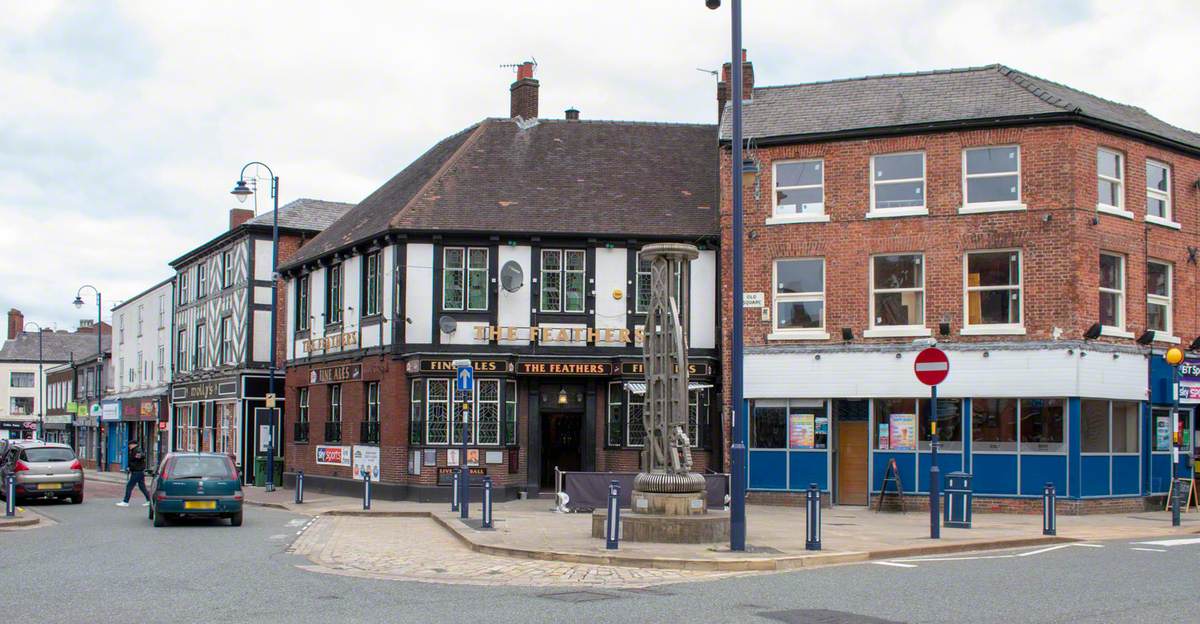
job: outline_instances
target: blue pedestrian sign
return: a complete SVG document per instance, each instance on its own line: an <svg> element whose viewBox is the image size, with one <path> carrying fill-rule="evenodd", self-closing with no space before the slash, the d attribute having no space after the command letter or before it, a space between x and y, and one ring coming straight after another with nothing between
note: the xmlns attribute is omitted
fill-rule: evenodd
<svg viewBox="0 0 1200 624"><path fill-rule="evenodd" d="M455 360L454 364L456 368L456 391L469 392L473 390L473 368L469 360Z"/></svg>

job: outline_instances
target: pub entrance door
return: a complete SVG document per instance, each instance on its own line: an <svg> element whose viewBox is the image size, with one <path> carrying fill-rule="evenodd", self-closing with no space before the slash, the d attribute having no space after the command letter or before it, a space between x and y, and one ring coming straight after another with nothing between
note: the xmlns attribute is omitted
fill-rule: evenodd
<svg viewBox="0 0 1200 624"><path fill-rule="evenodd" d="M539 389L539 408L541 423L541 488L553 491L555 487L555 469L562 471L583 471L583 456L584 386L576 384L542 384Z"/></svg>

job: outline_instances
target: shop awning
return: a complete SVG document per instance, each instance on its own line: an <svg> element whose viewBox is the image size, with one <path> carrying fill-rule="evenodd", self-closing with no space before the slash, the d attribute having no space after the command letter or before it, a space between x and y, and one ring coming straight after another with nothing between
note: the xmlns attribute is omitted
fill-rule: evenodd
<svg viewBox="0 0 1200 624"><path fill-rule="evenodd" d="M646 382L624 382L625 389L637 395L644 395L646 391ZM689 382L688 387L689 391L712 388L711 384L696 382Z"/></svg>

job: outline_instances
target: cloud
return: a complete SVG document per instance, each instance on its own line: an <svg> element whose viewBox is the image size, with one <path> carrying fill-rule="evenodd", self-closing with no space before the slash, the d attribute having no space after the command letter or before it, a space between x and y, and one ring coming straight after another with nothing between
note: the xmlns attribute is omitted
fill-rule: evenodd
<svg viewBox="0 0 1200 624"><path fill-rule="evenodd" d="M442 137L488 116L507 116L511 70L499 66L537 57L542 116L556 117L573 105L587 118L714 122L716 82L696 68L716 69L730 55L728 6L709 12L700 0L534 2L248 2L10 3L0 27L0 308L19 307L33 320L70 324L80 314L68 305L80 283L94 283L110 301L129 297L171 274L166 262L222 232L235 201L227 194L242 164L253 159L268 162L281 178L282 202L302 196L352 202L363 198ZM759 84L778 84L999 62L1121 102L1141 106L1173 124L1195 127L1200 115L1200 81L1193 80L1195 32L1200 32L1200 5L1192 1L1143 2L1136 6L1101 1L1041 2L819 2L807 0L745 2L745 39Z"/></svg>

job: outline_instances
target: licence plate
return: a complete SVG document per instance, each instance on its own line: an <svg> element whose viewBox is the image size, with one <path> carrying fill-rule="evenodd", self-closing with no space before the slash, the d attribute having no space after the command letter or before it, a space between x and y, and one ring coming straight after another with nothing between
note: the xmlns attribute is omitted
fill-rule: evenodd
<svg viewBox="0 0 1200 624"><path fill-rule="evenodd" d="M37 487L38 490L56 490L61 488L61 484L57 483L40 483Z"/></svg>
<svg viewBox="0 0 1200 624"><path fill-rule="evenodd" d="M216 508L216 501L184 501L184 509L206 509L211 510Z"/></svg>

